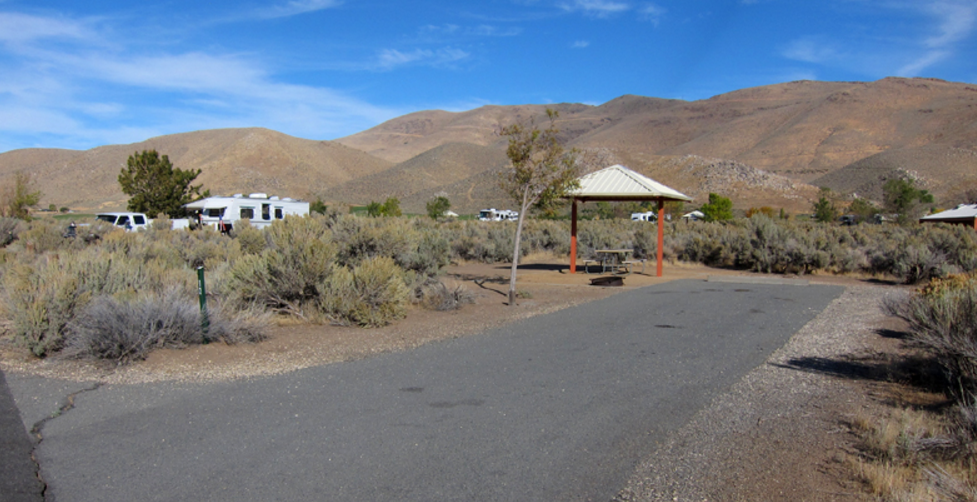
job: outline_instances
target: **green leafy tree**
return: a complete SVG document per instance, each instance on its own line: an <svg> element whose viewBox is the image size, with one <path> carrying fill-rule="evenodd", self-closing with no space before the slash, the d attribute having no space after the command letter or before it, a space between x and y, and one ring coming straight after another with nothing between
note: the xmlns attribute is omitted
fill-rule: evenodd
<svg viewBox="0 0 977 502"><path fill-rule="evenodd" d="M813 205L814 219L819 222L825 223L834 221L838 218L839 214L838 210L832 199L830 188L825 187L821 187L819 193L819 198Z"/></svg>
<svg viewBox="0 0 977 502"><path fill-rule="evenodd" d="M399 205L400 203L399 199L390 196L383 204L372 200L366 207L367 215L372 217L401 216L402 212Z"/></svg>
<svg viewBox="0 0 977 502"><path fill-rule="evenodd" d="M733 219L732 206L732 200L715 193L709 193L709 202L701 207L700 210L704 215L704 221L727 221Z"/></svg>
<svg viewBox="0 0 977 502"><path fill-rule="evenodd" d="M375 201L371 201L366 207L366 212L368 216L373 217L380 217L382 214L383 205L380 203Z"/></svg>
<svg viewBox="0 0 977 502"><path fill-rule="evenodd" d="M187 212L182 206L188 203L210 195L208 191L200 193L201 185L190 185L202 171L198 169L185 171L173 166L166 155L160 156L156 150L147 150L140 153L135 153L128 158L127 167L122 169L118 177L123 192L131 197L128 203L128 210L135 212L141 212L151 216L162 213L172 217L183 217Z"/></svg>
<svg viewBox="0 0 977 502"><path fill-rule="evenodd" d="M3 216L28 220L30 219L29 208L38 204L42 195L41 191L35 189L35 183L33 177L28 173L20 172L15 174L13 186L5 186L0 194L0 210Z"/></svg>
<svg viewBox="0 0 977 502"><path fill-rule="evenodd" d="M402 212L400 208L400 202L398 198L392 197L387 198L382 207L382 215L384 216L397 217L402 216Z"/></svg>
<svg viewBox="0 0 977 502"><path fill-rule="evenodd" d="M511 166L503 175L499 186L518 203L520 209L516 229L508 297L510 306L515 306L517 269L519 260L521 234L526 216L531 208L549 206L575 188L579 188L577 154L575 150L566 150L558 137L558 130L555 125L559 112L547 108L548 127L542 130L532 118L528 123L518 123L503 128L499 134L508 138L507 153Z"/></svg>
<svg viewBox="0 0 977 502"><path fill-rule="evenodd" d="M310 204L310 212L320 214L326 214L328 207L322 200L321 198L317 198L316 200Z"/></svg>
<svg viewBox="0 0 977 502"><path fill-rule="evenodd" d="M897 221L901 224L916 220L921 212L921 204L929 204L934 202L934 197L926 190L916 187L914 180L894 178L889 180L883 185L884 207L887 212L898 214Z"/></svg>
<svg viewBox="0 0 977 502"><path fill-rule="evenodd" d="M880 212L880 209L871 202L865 199L859 198L856 197L849 206L848 212L855 216L856 220L860 222L868 221L872 220L874 216Z"/></svg>
<svg viewBox="0 0 977 502"><path fill-rule="evenodd" d="M450 209L451 205L449 198L443 195L439 195L426 203L426 210L429 217L435 220L442 217Z"/></svg>

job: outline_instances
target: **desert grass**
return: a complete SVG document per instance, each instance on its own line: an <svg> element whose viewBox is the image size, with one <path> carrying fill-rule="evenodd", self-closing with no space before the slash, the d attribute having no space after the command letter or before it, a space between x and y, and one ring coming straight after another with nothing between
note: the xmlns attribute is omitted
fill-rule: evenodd
<svg viewBox="0 0 977 502"><path fill-rule="evenodd" d="M937 378L919 377L927 371L922 364L902 365L902 371L917 373L894 375L903 385L902 403L923 396L925 391L936 391L941 400L925 406L894 407L888 415L877 420L859 417L852 421L852 428L860 439L860 457L854 461L855 471L871 492L885 500L977 501L977 327L977 274L972 272L933 280L904 298L888 301L883 305L886 312L905 321L908 327L906 346L925 356L914 360L935 366ZM912 387L913 382L929 388Z"/></svg>

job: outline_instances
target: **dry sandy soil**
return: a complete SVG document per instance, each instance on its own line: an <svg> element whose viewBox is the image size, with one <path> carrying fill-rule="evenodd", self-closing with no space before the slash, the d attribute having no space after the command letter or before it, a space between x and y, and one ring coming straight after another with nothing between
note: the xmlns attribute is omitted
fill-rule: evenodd
<svg viewBox="0 0 977 502"><path fill-rule="evenodd" d="M873 500L856 481L845 459L854 454L854 438L846 426L857 414L878 415L885 403L885 384L858 376L852 365L898 350L897 341L877 334L887 323L876 306L884 295L901 293L904 288L857 279L815 276L803 278L812 282L845 285L847 291L773 356L699 414L687 426L636 467L634 475L615 500ZM378 353L405 350L436 340L473 335L518 319L555 311L638 287L679 279L706 279L711 276L752 275L683 264L666 264L663 278L654 277L653 265L643 274L628 275L625 287L589 287L590 274L566 274L565 267L551 259L531 261L520 270L518 290L524 294L516 308L506 306L508 268L504 265L471 264L451 267L447 281L463 282L477 297L476 303L450 313L412 309L407 319L385 328L368 330L326 325L294 325L273 327L270 340L254 345L228 346L220 344L154 352L147 360L122 368L100 368L74 361L39 361L11 347L0 347L0 367L7 372L28 372L52 377L120 384L166 380L218 380L281 373L311 366L362 358Z"/></svg>

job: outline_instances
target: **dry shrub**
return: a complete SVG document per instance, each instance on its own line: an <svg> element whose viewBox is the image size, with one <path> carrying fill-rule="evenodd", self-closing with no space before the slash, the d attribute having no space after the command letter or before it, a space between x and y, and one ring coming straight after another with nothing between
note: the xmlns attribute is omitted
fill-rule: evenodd
<svg viewBox="0 0 977 502"><path fill-rule="evenodd" d="M178 290L170 290L162 294L146 296L132 300L122 300L107 296L101 296L89 303L69 325L63 356L70 357L105 360L123 364L142 359L152 350L160 348L181 348L193 345L221 341L228 344L261 341L264 337L261 320L240 318L227 318L220 308L208 311L208 325L205 332L199 308L191 297Z"/></svg>
<svg viewBox="0 0 977 502"><path fill-rule="evenodd" d="M31 350L35 355L45 356L57 351L63 346L65 327L92 298L102 295L112 295L118 297L134 297L140 294L158 292L167 287L193 292L189 271L171 268L159 259L144 259L129 255L127 246L115 246L112 252L98 246L92 246L75 251L48 252L40 256L21 254L5 267L0 298L5 315L11 322L11 330L15 341ZM130 241L120 232L110 235L125 242Z"/></svg>
<svg viewBox="0 0 977 502"><path fill-rule="evenodd" d="M447 311L460 309L464 304L475 304L475 295L462 284L453 284L450 286L441 281L437 281L426 285L422 287L421 304L426 308L438 311Z"/></svg>
<svg viewBox="0 0 977 502"><path fill-rule="evenodd" d="M322 285L330 274L336 255L336 247L331 241L331 231L310 218L289 218L278 221L265 230L268 246L260 255L247 255L236 261L229 269L225 290L239 307L252 304L258 304L281 313L286 313L308 319L307 309L318 301L323 293Z"/></svg>
<svg viewBox="0 0 977 502"><path fill-rule="evenodd" d="M933 355L951 383L946 391L958 399L977 394L977 278L972 273L964 277L958 277L942 281L899 300L889 300L883 305L887 313L905 320L909 324L910 343Z"/></svg>
<svg viewBox="0 0 977 502"><path fill-rule="evenodd" d="M4 247L8 245L18 238L18 235L27 228L27 224L20 219L5 217L0 217L0 247Z"/></svg>
<svg viewBox="0 0 977 502"><path fill-rule="evenodd" d="M265 249L267 242L266 236L263 231L252 226L248 220L243 220L235 225L233 230L232 235L238 242L243 253L253 255L261 253Z"/></svg>
<svg viewBox="0 0 977 502"><path fill-rule="evenodd" d="M405 317L410 300L410 291L403 279L403 270L389 257L369 258L351 270L342 266L335 267L326 283L327 293L320 301L321 308L337 323L346 325L353 324L368 327L380 327Z"/></svg>

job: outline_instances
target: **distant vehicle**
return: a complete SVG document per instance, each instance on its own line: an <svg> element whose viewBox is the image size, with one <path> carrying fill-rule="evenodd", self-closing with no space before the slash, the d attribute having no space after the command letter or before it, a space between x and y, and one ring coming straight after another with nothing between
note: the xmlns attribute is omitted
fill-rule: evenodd
<svg viewBox="0 0 977 502"><path fill-rule="evenodd" d="M126 212L109 212L96 214L96 219L124 229L127 231L138 231L147 229L153 220L147 217L144 213ZM189 227L189 219L171 219L171 228L176 229L185 229Z"/></svg>
<svg viewBox="0 0 977 502"><path fill-rule="evenodd" d="M631 221L645 221L652 222L657 220L657 214L653 211L646 211L648 212L636 213L631 213Z"/></svg>
<svg viewBox="0 0 977 502"><path fill-rule="evenodd" d="M152 221L144 213L124 212L108 212L106 213L100 213L96 215L96 219L103 221L115 226L123 228L127 231L136 231L146 229Z"/></svg>
<svg viewBox="0 0 977 502"><path fill-rule="evenodd" d="M509 210L497 210L494 208L489 209L484 209L479 212L478 219L481 221L514 221L518 220L519 213L517 211Z"/></svg>
<svg viewBox="0 0 977 502"><path fill-rule="evenodd" d="M197 218L200 226L210 226L222 232L228 232L233 229L234 225L243 220L248 220L252 226L260 229L271 225L272 221L284 219L287 215L307 216L310 212L310 202L300 201L288 197L282 198L261 193L253 193L246 197L242 194L236 194L230 197L212 197L184 205L187 209L197 211Z"/></svg>

